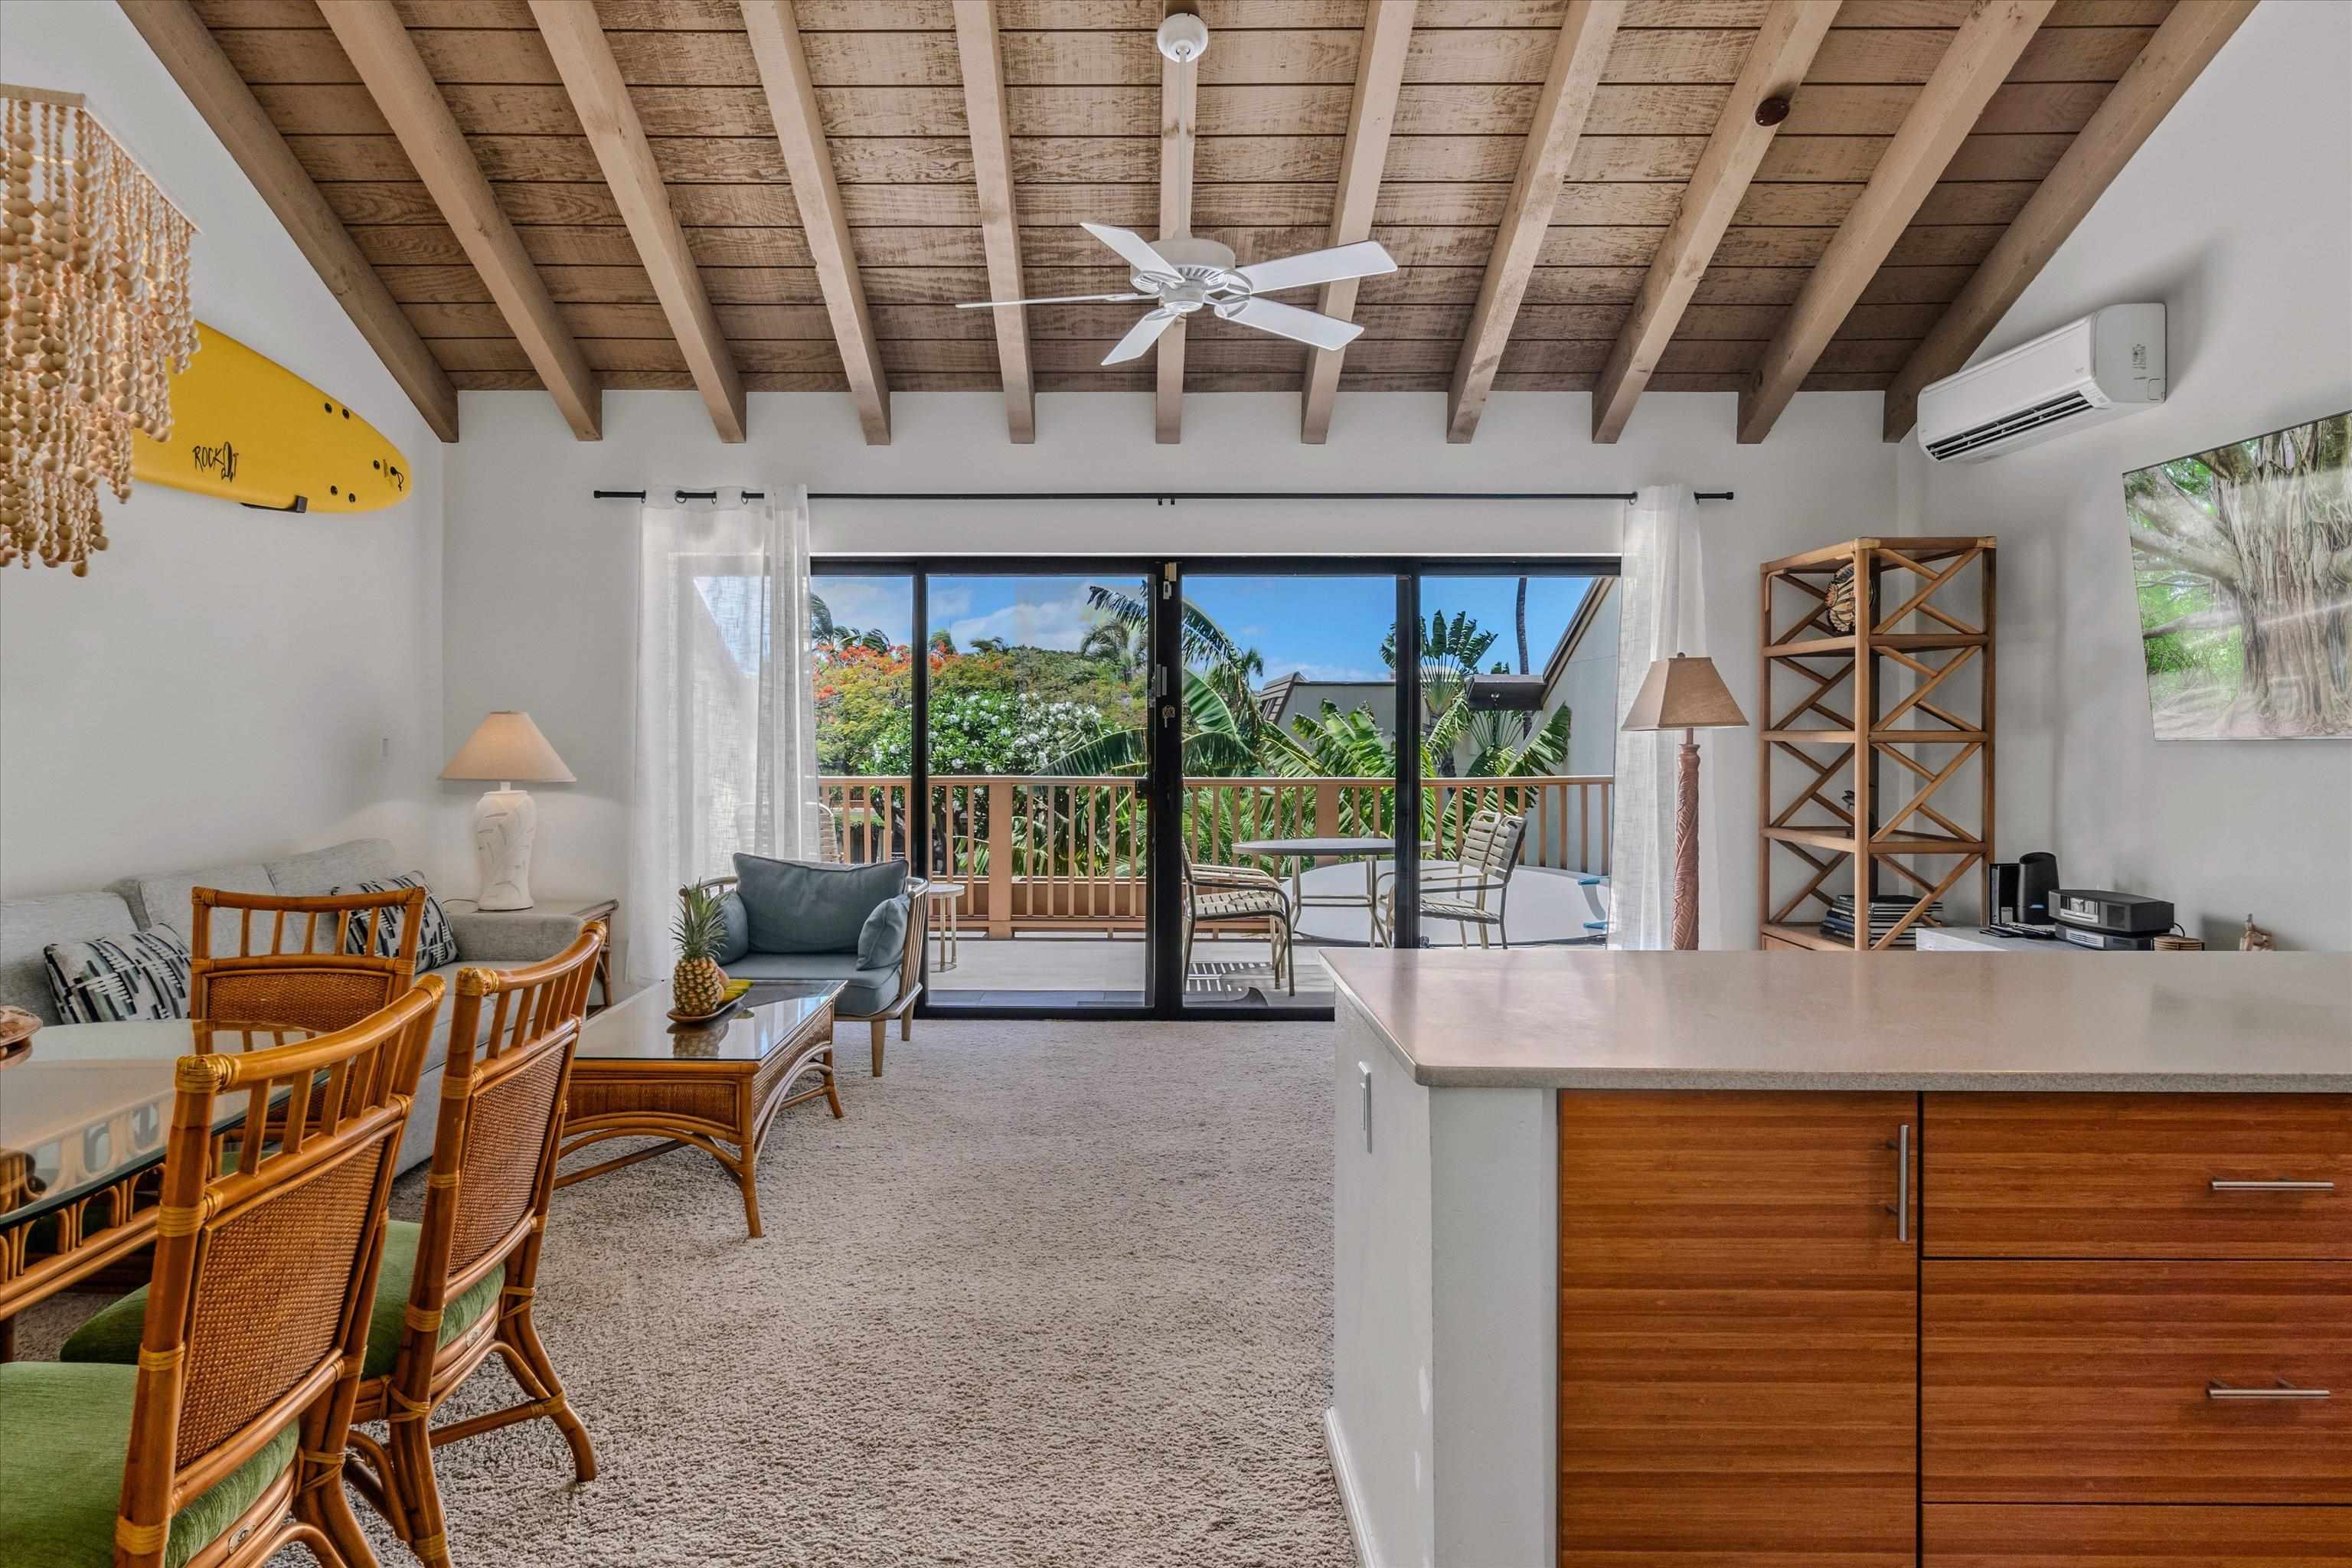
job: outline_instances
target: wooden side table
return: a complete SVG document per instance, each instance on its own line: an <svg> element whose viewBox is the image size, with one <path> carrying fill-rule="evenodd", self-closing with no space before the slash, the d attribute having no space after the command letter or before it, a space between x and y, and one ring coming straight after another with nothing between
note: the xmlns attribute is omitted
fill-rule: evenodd
<svg viewBox="0 0 2352 1568"><path fill-rule="evenodd" d="M672 1005L671 983L663 980L596 1016L582 1030L566 1100L559 1159L606 1139L653 1135L667 1141L556 1176L559 1188L686 1146L706 1152L738 1182L751 1237L762 1236L755 1179L758 1154L777 1112L822 1094L840 1118L833 1054L834 1004L841 984L817 981L792 987L769 983L719 1022L705 1027L675 1024L666 1016ZM792 1087L813 1073L818 1081L795 1092Z"/></svg>
<svg viewBox="0 0 2352 1568"><path fill-rule="evenodd" d="M614 998L611 975L611 962L617 934L612 928L619 905L616 896L562 897L544 897L525 910L482 910L474 900L442 900L444 909L473 916L496 918L500 916L534 917L553 914L576 918L584 924L594 920L607 922L607 942L597 955L595 965L596 996L601 999L589 1010L593 1015L611 1005Z"/></svg>
<svg viewBox="0 0 2352 1568"><path fill-rule="evenodd" d="M936 939L938 957L933 969L943 972L955 969L959 956L958 910L967 886L959 882L930 880L926 892L932 911L931 931Z"/></svg>

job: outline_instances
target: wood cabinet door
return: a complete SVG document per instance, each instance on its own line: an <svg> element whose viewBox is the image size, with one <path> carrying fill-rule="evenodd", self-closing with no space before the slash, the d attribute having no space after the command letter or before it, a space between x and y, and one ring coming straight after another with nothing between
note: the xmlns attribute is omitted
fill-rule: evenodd
<svg viewBox="0 0 2352 1568"><path fill-rule="evenodd" d="M1916 1561L1917 1100L1906 1093L1568 1093L1559 1097L1559 1559L1562 1568L1910 1568Z"/></svg>

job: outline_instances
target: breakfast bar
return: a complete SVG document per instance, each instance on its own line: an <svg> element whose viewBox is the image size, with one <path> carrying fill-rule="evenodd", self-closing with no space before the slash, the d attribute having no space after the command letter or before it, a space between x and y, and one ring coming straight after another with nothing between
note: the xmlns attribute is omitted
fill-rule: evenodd
<svg viewBox="0 0 2352 1568"><path fill-rule="evenodd" d="M1335 952L1335 1391L1325 1434L1363 1562L1371 1568L1524 1568L1771 1563L2004 1568L2082 1560L2145 1568L2352 1561L2352 956L2295 953L2114 953L2059 963L1978 955L1549 951Z"/></svg>

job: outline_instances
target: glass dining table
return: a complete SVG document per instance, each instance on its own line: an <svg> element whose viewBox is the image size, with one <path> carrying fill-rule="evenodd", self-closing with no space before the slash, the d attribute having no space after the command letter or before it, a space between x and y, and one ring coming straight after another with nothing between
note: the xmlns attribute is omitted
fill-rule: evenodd
<svg viewBox="0 0 2352 1568"><path fill-rule="evenodd" d="M181 1056L262 1048L311 1038L313 1030L265 1024L232 1024L182 1019L48 1026L31 1036L28 1049L0 1065L0 1361L12 1352L15 1314L124 1258L150 1241L174 1095L174 1065ZM230 1131L244 1120L245 1098L223 1097L215 1132Z"/></svg>

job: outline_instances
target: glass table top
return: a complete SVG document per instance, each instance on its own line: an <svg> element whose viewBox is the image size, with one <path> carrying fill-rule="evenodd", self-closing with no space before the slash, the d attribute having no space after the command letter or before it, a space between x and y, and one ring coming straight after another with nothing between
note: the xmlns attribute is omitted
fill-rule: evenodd
<svg viewBox="0 0 2352 1568"><path fill-rule="evenodd" d="M670 984L664 980L587 1020L576 1055L581 1060L697 1060L719 1062L756 1062L790 1045L833 1001L842 988L839 982L757 982L742 1004L709 1026L680 1024L667 1016L673 1005Z"/></svg>
<svg viewBox="0 0 2352 1568"><path fill-rule="evenodd" d="M268 1025L233 1025L184 1019L47 1026L33 1035L29 1054L0 1068L0 1226L14 1226L75 1201L163 1160L174 1094L174 1064L180 1056L262 1048L310 1039L315 1031ZM221 1097L215 1131L236 1126L245 1116L246 1095Z"/></svg>

